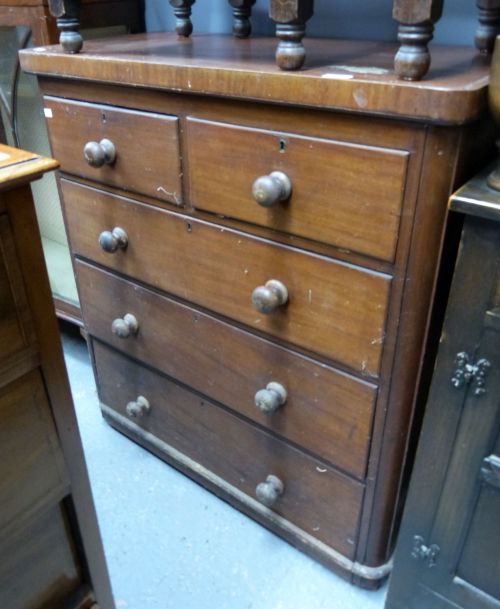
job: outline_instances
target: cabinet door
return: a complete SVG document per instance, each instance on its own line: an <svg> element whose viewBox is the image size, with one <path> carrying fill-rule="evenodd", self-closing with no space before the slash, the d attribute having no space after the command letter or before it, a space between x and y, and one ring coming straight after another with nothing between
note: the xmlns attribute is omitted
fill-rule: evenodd
<svg viewBox="0 0 500 609"><path fill-rule="evenodd" d="M396 553L386 609L496 609L500 607L500 564L498 557L500 538L500 345L500 224L467 217L449 302L437 361ZM462 375L470 372L471 379Z"/></svg>

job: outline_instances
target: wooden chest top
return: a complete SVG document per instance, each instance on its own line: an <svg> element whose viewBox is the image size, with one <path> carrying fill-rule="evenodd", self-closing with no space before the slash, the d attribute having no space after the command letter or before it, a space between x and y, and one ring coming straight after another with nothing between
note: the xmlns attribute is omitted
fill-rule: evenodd
<svg viewBox="0 0 500 609"><path fill-rule="evenodd" d="M401 81L394 75L392 64L396 45L389 43L357 41L313 39L307 41L307 64L300 72L284 73L274 65L275 38L256 38L237 40L230 36L195 35L183 41L173 34L151 33L112 40L87 42L83 53L72 55L63 53L60 46L44 47L21 51L21 64L24 70L42 75L184 92L349 111L442 123L459 124L475 119L485 109L489 67L488 60L469 47L437 47L433 49L433 64L425 80L418 82Z"/></svg>

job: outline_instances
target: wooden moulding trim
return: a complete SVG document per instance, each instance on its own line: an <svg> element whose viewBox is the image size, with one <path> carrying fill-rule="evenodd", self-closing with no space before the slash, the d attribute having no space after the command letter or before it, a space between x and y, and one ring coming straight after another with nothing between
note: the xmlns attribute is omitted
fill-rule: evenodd
<svg viewBox="0 0 500 609"><path fill-rule="evenodd" d="M375 581L383 579L388 576L392 569L392 559L382 565L375 567L366 566L357 562L352 561L327 545L316 539L298 527L247 495L201 465L161 440L151 433L144 430L101 402L100 406L105 417L132 436L138 439L143 443L151 446L158 452L170 460L175 462L221 489L223 493L230 496L275 526L299 540L302 547L307 548L312 548L323 555L326 560L338 566L343 570L368 581Z"/></svg>

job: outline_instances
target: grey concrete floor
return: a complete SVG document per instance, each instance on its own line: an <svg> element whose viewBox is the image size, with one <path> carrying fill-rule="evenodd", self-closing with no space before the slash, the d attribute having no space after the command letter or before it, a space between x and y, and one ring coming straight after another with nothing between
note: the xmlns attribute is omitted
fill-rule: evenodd
<svg viewBox="0 0 500 609"><path fill-rule="evenodd" d="M77 336L62 334L66 362L112 583L118 609L383 609L386 589L367 591L353 587L285 542L111 428L100 415L96 390L85 342Z"/></svg>

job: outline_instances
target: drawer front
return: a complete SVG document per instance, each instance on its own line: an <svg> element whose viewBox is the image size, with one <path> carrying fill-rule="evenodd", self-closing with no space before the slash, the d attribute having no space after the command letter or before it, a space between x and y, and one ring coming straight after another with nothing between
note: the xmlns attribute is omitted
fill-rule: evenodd
<svg viewBox="0 0 500 609"><path fill-rule="evenodd" d="M69 487L69 482L41 378L38 372L34 372L0 389L0 531L20 517L25 517L61 498Z"/></svg>
<svg viewBox="0 0 500 609"><path fill-rule="evenodd" d="M275 433L296 443L359 478L364 477L376 392L375 386L353 378L198 311L78 261L76 267L87 330L93 335L217 401L234 409ZM286 389L286 402L274 412L266 414L259 411L255 404L255 394L272 382L277 382ZM124 338L117 337L111 330L112 320L128 312L134 314L139 322L139 331Z"/></svg>
<svg viewBox="0 0 500 609"><path fill-rule="evenodd" d="M176 117L73 101L64 101L45 96L44 102L53 156L59 160L63 171L134 192L141 193L181 205L182 199L178 122ZM102 139L110 139L116 150L116 160L112 163L94 167L85 160L84 149L88 142L100 143Z"/></svg>
<svg viewBox="0 0 500 609"><path fill-rule="evenodd" d="M390 284L389 276L250 236L243 233L104 193L61 180L71 244L75 253L113 268L118 271L246 324L251 327L340 362L367 375L376 376L379 370ZM272 279L280 280L288 289L288 303L269 314L260 313L252 304L252 292ZM98 234L116 227L124 228L129 238L126 249L118 248L113 254L105 253L98 245Z"/></svg>
<svg viewBox="0 0 500 609"><path fill-rule="evenodd" d="M134 419L139 426L254 499L256 486L270 474L277 476L284 482L285 490L271 509L314 537L320 539L351 559L354 554L358 523L363 493L363 485L340 474L333 469L306 455L267 433L160 376L118 355L100 344L94 344L94 348L100 401L124 415L126 404L141 395L149 401L150 409L147 415Z"/></svg>
<svg viewBox="0 0 500 609"><path fill-rule="evenodd" d="M406 178L408 152L350 144L327 140L225 125L190 118L187 122L188 170L191 202L195 207L358 252L389 261L394 259ZM284 202L275 202L275 196L265 202L272 207L264 207L256 202L252 194L252 186L257 179L277 171L283 172L290 179L292 188L290 197ZM267 195L275 194L269 182L260 181L259 185Z"/></svg>

